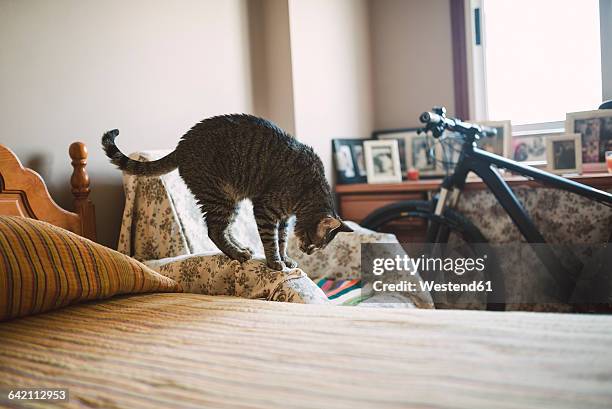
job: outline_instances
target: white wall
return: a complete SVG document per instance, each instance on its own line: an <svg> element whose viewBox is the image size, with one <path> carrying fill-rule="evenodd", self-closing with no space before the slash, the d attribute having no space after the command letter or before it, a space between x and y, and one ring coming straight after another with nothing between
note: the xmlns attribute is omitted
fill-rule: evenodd
<svg viewBox="0 0 612 409"><path fill-rule="evenodd" d="M371 81L369 25L367 0L289 0L289 14L294 93L295 125L296 135L300 141L311 145L323 160L329 180L333 170L330 139L344 137L367 138L372 131L373 115Z"/></svg>
<svg viewBox="0 0 612 409"><path fill-rule="evenodd" d="M246 0L183 0L179 1L135 0L86 1L82 0L2 0L0 4L0 142L14 150L26 165L32 166L42 174L56 200L65 207L70 207L69 176L71 170L67 150L73 140L82 140L88 144L90 155L89 173L92 181L92 197L96 205L100 242L115 247L123 204L121 174L108 163L101 150L99 140L105 130L120 128L119 146L124 151L173 147L183 133L199 120L215 114L252 111L251 79Z"/></svg>
<svg viewBox="0 0 612 409"><path fill-rule="evenodd" d="M120 128L119 147L126 152L145 149L173 148L182 134L199 120L220 113L251 112L268 117L309 145L322 157L330 181L333 177L331 146L332 138L368 137L373 129L416 125L419 112L441 102L453 112L452 64L450 42L449 0L184 0L171 2L159 0L53 0L1 0L0 5L0 99L1 142L12 148L27 165L42 173L59 205L70 208L68 145L78 139L89 144L92 197L97 207L100 242L115 246L123 204L121 174L109 164L98 144L103 131Z"/></svg>
<svg viewBox="0 0 612 409"><path fill-rule="evenodd" d="M418 118L419 114L435 105L444 104L452 115L454 108L454 93L449 0L371 0L370 4L375 124L376 129L419 126Z"/></svg>

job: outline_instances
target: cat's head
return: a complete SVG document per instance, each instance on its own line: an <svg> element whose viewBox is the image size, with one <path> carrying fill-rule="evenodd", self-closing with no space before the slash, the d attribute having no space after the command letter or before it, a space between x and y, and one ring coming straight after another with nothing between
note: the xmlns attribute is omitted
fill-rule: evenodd
<svg viewBox="0 0 612 409"><path fill-rule="evenodd" d="M330 241L340 232L353 232L353 230L337 217L327 215L310 223L300 223L299 218L296 224L295 234L299 240L299 246L301 251L309 255L320 249L325 248Z"/></svg>

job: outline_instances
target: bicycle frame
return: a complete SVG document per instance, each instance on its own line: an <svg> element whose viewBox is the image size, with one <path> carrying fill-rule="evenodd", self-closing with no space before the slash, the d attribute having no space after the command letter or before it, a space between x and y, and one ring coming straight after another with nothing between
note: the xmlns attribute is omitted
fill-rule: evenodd
<svg viewBox="0 0 612 409"><path fill-rule="evenodd" d="M448 206L454 207L459 199L459 195L465 184L468 173L473 172L480 177L496 198L510 217L528 243L546 243L545 239L533 222L522 204L496 168L506 169L541 182L555 188L572 192L612 207L612 194L591 187L517 162L483 150L475 146L474 138L468 138L465 142L454 172L445 178L442 184L439 197L434 212L438 216L443 215L444 209ZM550 248L546 246L534 246L535 253L559 285L559 296L561 300L568 301L574 289L577 279L574 274L570 274L561 264ZM439 223L433 221L429 226L427 234L428 242L443 242L448 239L448 232L442 230Z"/></svg>

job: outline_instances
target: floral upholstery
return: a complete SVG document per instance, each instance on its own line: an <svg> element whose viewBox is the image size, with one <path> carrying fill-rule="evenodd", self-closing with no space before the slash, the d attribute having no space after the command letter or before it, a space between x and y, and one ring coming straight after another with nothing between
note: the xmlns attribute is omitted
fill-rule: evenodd
<svg viewBox="0 0 612 409"><path fill-rule="evenodd" d="M507 298L512 304L509 309L548 311L568 311L570 307L559 303L545 292L554 284L540 263L533 257L525 257L525 248L517 244L526 242L517 228L491 192L487 190L470 190L464 192L458 206L458 211L468 218L483 234L490 243L505 244L503 254L498 254L505 282ZM587 250L586 245L607 243L612 231L612 210L606 206L572 193L550 188L517 187L513 189L538 228L549 243L562 244L568 246L583 263L589 255L580 253L582 249ZM612 283L612 268L609 275L603 282ZM527 302L512 303L512 300L522 300ZM558 254L562 259L565 254Z"/></svg>
<svg viewBox="0 0 612 409"><path fill-rule="evenodd" d="M242 264L216 251L209 254L188 255L158 260L145 261L146 265L167 277L174 277L175 281L180 282L185 292L197 293L211 295L222 295L239 296L245 298L259 298L274 301L309 303L326 303L327 299L324 293L308 278L302 270L296 268L289 271L275 271L268 268L265 264L258 260L250 260Z"/></svg>
<svg viewBox="0 0 612 409"><path fill-rule="evenodd" d="M550 243L570 243L574 244L605 243L609 238L612 231L612 212L610 208L596 202L572 193L550 188L543 188L520 187L512 189L523 204L538 228ZM491 243L509 243L524 240L516 227L491 192L487 190L471 190L463 193L458 210L475 224Z"/></svg>
<svg viewBox="0 0 612 409"><path fill-rule="evenodd" d="M395 236L371 231L352 224L357 232L350 234L341 233L323 250L308 256L299 251L293 233L289 234L288 253L301 267L282 272L270 270L263 262L263 249L257 230L250 203L243 202L231 230L238 241L254 250L255 259L242 264L228 258L220 252L208 237L206 225L194 198L177 172L173 171L160 177L141 177L124 175L124 185L126 200L118 246L119 251L142 261L163 274L180 282L186 291L206 294L233 295L250 298L264 298L272 300L311 303L326 302L326 297L310 278L331 277L338 279L358 278L360 274L360 243L365 242L397 243ZM425 291L403 295L402 302L422 308L433 308L431 295ZM143 161L153 160L167 154L167 150L133 153L131 158ZM410 279L420 280L418 274Z"/></svg>

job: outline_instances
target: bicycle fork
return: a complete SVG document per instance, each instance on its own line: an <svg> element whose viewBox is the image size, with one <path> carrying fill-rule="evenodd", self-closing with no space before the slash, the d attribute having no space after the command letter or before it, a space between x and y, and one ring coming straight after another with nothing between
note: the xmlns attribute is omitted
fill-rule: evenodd
<svg viewBox="0 0 612 409"><path fill-rule="evenodd" d="M435 203L435 207L433 212L434 216L431 221L427 233L427 243L436 243L447 244L450 233L449 225L440 223L439 219L443 217L445 209L448 207L454 208L458 202L461 190L458 187L454 186L450 178L445 178L441 186L438 199Z"/></svg>

